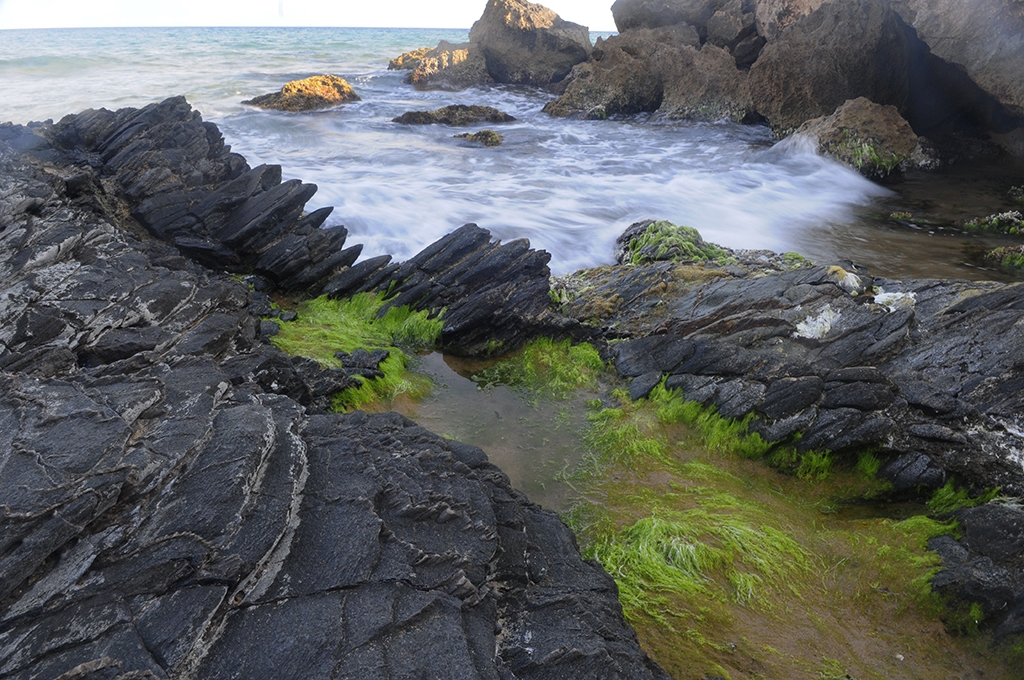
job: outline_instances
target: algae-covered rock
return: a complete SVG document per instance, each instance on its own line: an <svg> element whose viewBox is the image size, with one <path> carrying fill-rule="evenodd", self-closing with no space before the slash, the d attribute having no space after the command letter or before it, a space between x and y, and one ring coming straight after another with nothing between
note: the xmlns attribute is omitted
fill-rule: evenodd
<svg viewBox="0 0 1024 680"><path fill-rule="evenodd" d="M797 129L796 134L805 135L814 141L820 153L852 167L870 179L884 179L899 170L901 166L909 161L919 146L919 140L907 121L901 117L896 107L878 105L863 97L846 102L831 115L808 121Z"/></svg>
<svg viewBox="0 0 1024 680"><path fill-rule="evenodd" d="M1006 246L989 251L985 256L986 260L999 266L1007 269L1024 271L1024 246Z"/></svg>
<svg viewBox="0 0 1024 680"><path fill-rule="evenodd" d="M697 230L688 226L676 225L666 221L647 220L633 224L617 239L618 250L616 256L618 263L638 265L661 261L684 262L712 262L722 264L731 260L731 251L709 243L705 242Z"/></svg>
<svg viewBox="0 0 1024 680"><path fill-rule="evenodd" d="M431 111L409 111L393 119L393 122L408 125L418 125L441 124L453 126L464 126L482 122L493 123L503 123L515 121L514 117L490 106L467 105L455 104Z"/></svg>
<svg viewBox="0 0 1024 680"><path fill-rule="evenodd" d="M975 233L982 233L1016 235L1024 235L1024 216L1020 211L1012 210L966 221L962 225L964 230Z"/></svg>
<svg viewBox="0 0 1024 680"><path fill-rule="evenodd" d="M499 146L503 141L503 137L493 130L487 129L474 133L465 133L454 135L454 138L463 139L490 147Z"/></svg>
<svg viewBox="0 0 1024 680"><path fill-rule="evenodd" d="M242 102L259 108L298 112L324 109L361 99L344 79L333 75L319 75L286 83L279 92L266 94Z"/></svg>

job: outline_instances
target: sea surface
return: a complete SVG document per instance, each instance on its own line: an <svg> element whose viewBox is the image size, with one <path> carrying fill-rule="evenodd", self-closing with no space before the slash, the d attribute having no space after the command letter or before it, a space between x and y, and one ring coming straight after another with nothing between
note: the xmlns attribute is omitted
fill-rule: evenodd
<svg viewBox="0 0 1024 680"><path fill-rule="evenodd" d="M989 178L975 169L957 169L942 176L913 177L895 191L876 184L792 141L777 143L765 127L664 121L649 116L607 121L555 120L540 111L553 95L531 88L492 86L457 92L416 90L404 82L405 73L386 70L389 59L413 48L468 38L466 29L161 28L0 31L0 122L54 119L89 108L136 107L182 93L208 120L217 122L228 142L252 164L279 163L286 175L319 185L310 207L336 206L328 225L345 224L366 255L389 253L402 260L459 225L473 221L505 240L521 237L550 252L555 274L612 262L615 238L632 222L649 217L697 227L706 239L730 247L797 251L816 261L852 260L881 275L992 278L1000 273L978 268L977 251L992 242L951 234L942 224L1003 209L1005 171ZM459 130L443 126L406 127L390 121L405 111L436 108L455 103L492 105L518 118L498 129L506 140L501 147L483 148L452 138ZM286 81L329 72L347 79L363 99L325 112L301 114L261 111L240 102L280 88ZM887 218L894 211L912 211L910 225Z"/></svg>

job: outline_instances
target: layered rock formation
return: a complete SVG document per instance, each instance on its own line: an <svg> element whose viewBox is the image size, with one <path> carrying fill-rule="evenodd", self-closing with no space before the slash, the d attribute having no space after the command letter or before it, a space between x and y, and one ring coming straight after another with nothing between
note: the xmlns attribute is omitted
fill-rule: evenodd
<svg viewBox="0 0 1024 680"><path fill-rule="evenodd" d="M42 159L81 169L71 182L76 191L101 186L102 208L126 230L135 230L174 245L180 253L207 266L235 273L256 273L271 287L291 294L347 296L359 292L396 291L411 274L385 254L357 262L363 246L346 244L347 230L342 226L322 228L333 208L327 207L307 213L303 209L318 188L294 179L282 183L280 166L249 167L242 157L231 152L214 124L206 123L181 96L139 109L89 111L60 120L56 125L27 128L13 125L0 132L1 139ZM448 309L441 345L453 353L481 353L481 348L459 324L462 318L502 318L501 330L486 340L492 346L513 349L552 323L546 310L547 253L529 250L522 242L493 243L488 233L473 226L475 237L431 264L430 277L416 279L424 299L404 297L402 304L422 305L416 309L432 308L435 299L444 299ZM516 269L525 250L530 252L530 266ZM444 239L430 248L444 248Z"/></svg>
<svg viewBox="0 0 1024 680"><path fill-rule="evenodd" d="M986 0L977 7L940 0L856 0L852 2L805 0L618 0L611 8L621 34L597 45L589 62L575 68L561 97L546 108L551 114L599 117L606 114L654 111L667 116L708 120L767 121L778 134L787 134L811 119L831 115L847 101L863 97L879 105L894 106L915 130L954 154L960 152L963 135L990 139L1017 156L1024 156L1024 98L1018 77L1024 68L1024 16L1014 0Z"/></svg>
<svg viewBox="0 0 1024 680"><path fill-rule="evenodd" d="M876 278L851 263L815 267L794 259L790 267L759 252L732 252L718 248L718 262L689 266L664 261L581 273L586 285L561 310L608 338L620 339L613 347L617 371L635 382L634 396L643 396L664 377L687 398L715 406L724 417L735 418L756 414L756 429L768 442L786 442L799 433L798 450L846 451L876 448L891 460L887 473L897 488L941 485L949 472L980 488L997 486L1013 496L1024 492L1024 420L1024 396L1018 350L1024 343L1024 285L954 281L895 281ZM641 238L643 229L631 229L625 239Z"/></svg>
<svg viewBox="0 0 1024 680"><path fill-rule="evenodd" d="M327 265L336 252L314 253L320 235L301 214L303 185L279 183L279 169L251 169L180 99L139 110L92 111L51 126L0 126L0 482L0 675L12 678L315 677L362 678L668 678L643 654L621 616L614 583L597 565L582 562L571 534L556 516L529 503L479 449L441 438L396 415L328 414L316 409L324 396L350 383L345 371L323 372L306 360L288 358L260 338L259 303L247 287L193 260L191 252L222 252L232 268L257 267L285 290L303 290L297 271ZM494 245L485 231L469 225L375 281L395 281L399 299L455 310L449 332L470 336L514 298L527 271L546 300L547 258L522 242ZM276 240L294 239L293 258L264 259ZM213 245L192 250L185 235Z"/></svg>

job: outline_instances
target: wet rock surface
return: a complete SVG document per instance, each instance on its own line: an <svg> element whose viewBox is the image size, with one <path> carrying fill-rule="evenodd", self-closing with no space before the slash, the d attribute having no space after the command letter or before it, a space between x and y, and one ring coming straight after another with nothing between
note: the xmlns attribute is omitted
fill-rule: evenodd
<svg viewBox="0 0 1024 680"><path fill-rule="evenodd" d="M482 122L491 123L503 123L516 121L514 117L493 107L486 106L457 104L430 111L409 111L393 119L393 122L406 125L423 125L440 124L454 126L464 126Z"/></svg>
<svg viewBox="0 0 1024 680"><path fill-rule="evenodd" d="M0 143L0 504L0 676L13 678L314 677L365 678L667 678L641 651L621 616L614 582L595 564L582 562L571 533L556 516L529 503L479 449L435 436L398 415L326 414L323 397L347 384L351 372L371 372L383 357L357 352L342 358L343 370L324 372L308 361L291 359L263 341L257 311L267 305L261 295L196 261L179 241L232 233L231 246L217 240L207 249L252 265L267 253L245 242L267 237L242 227L256 220L282 238L314 235L300 230L302 185L280 184L278 169L250 169L179 99L137 111L89 112L49 128L5 128ZM470 316L494 309L484 290L506 290L459 280L456 271L504 272L546 273L546 257L517 242L497 246L482 229L467 227L391 273L409 287L401 293L423 305L445 305L460 290L479 292L454 331L469 333ZM136 209L166 182L169 212ZM259 269L279 286L296 273L283 273L270 257ZM171 229L173 219L203 227ZM429 285L440 272L457 280Z"/></svg>

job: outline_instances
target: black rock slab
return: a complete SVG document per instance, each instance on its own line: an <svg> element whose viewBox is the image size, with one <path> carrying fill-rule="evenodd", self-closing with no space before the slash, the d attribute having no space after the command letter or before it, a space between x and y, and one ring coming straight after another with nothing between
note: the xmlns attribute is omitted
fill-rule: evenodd
<svg viewBox="0 0 1024 680"><path fill-rule="evenodd" d="M312 360L289 357L262 341L259 302L246 285L199 264L103 208L104 202L69 197L62 179L38 165L77 162L80 144L117 165L95 167L127 181L143 172L163 183L182 170L195 181L230 182L245 175L216 134L180 99L152 107L66 119L49 131L78 150L22 144L23 154L0 142L0 350L0 676L14 678L339 677L577 678L668 679L644 654L622 617L614 581L593 562L583 562L571 533L555 515L529 503L479 449L438 437L397 414L330 414L324 409L332 393L352 383L347 371L366 371L383 357L352 352L347 370L323 371ZM430 275L455 275L419 303L455 305L463 294L483 320L522 306L507 322L508 337L519 337L546 288L546 257L517 245L497 246L486 233L469 238L485 250L460 290L457 271L467 257L438 249ZM244 213L247 224L279 209L295 213L294 185L274 184L271 170L242 192L265 208ZM385 285L401 268L379 260L350 286ZM343 233L313 233L302 245L326 253ZM186 136L177 148L152 137L154 130ZM255 262L257 253L234 249L242 261ZM483 329L461 331L483 343Z"/></svg>

